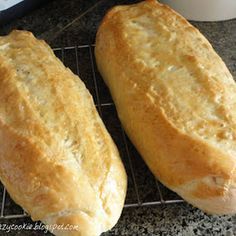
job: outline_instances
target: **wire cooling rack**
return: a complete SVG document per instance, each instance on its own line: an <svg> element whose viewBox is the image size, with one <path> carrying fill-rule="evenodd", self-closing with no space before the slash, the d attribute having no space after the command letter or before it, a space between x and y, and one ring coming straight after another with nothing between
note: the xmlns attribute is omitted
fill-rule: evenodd
<svg viewBox="0 0 236 236"><path fill-rule="evenodd" d="M112 137L118 148L128 176L128 188L125 207L136 207L157 205L164 204L180 203L184 201L177 195L166 188L154 178L134 147L129 140L124 131L118 119L115 108L108 90L102 80L102 79L97 70L94 58L94 45L83 45L79 46L76 46L60 48L55 48L54 51L57 57L61 59L65 65L71 69L74 73L79 75L86 85L93 97L98 111ZM0 184L0 194L1 199L0 206L0 219L13 219L27 217L29 216L22 209L12 201L5 188Z"/></svg>

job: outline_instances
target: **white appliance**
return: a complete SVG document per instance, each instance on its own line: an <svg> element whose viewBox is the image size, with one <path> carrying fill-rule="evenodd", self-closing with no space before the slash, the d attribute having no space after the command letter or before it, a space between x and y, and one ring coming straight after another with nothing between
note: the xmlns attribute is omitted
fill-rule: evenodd
<svg viewBox="0 0 236 236"><path fill-rule="evenodd" d="M170 6L186 18L190 20L203 21L214 21L227 20L231 19L236 18L236 0L160 0L160 2L167 4Z"/></svg>
<svg viewBox="0 0 236 236"><path fill-rule="evenodd" d="M0 11L2 11L10 8L18 4L24 0L0 0Z"/></svg>
<svg viewBox="0 0 236 236"><path fill-rule="evenodd" d="M41 4L49 0L0 0L0 25L6 24L8 23L15 18L23 16L25 14L31 10L37 7Z"/></svg>

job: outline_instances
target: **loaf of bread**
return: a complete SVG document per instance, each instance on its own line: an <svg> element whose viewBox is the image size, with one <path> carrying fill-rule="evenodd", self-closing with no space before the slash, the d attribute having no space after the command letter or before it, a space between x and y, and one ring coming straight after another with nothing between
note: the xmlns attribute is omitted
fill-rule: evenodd
<svg viewBox="0 0 236 236"><path fill-rule="evenodd" d="M125 171L116 148L97 112L91 96L82 81L60 62L46 43L35 38L31 33L22 31L14 31L9 36L0 37L0 178L13 200L21 206L30 214L33 220L40 220L49 226L55 235L70 235L93 236L98 235L114 226L120 216L123 207L126 191L127 180Z"/></svg>
<svg viewBox="0 0 236 236"><path fill-rule="evenodd" d="M149 0L134 5L118 6L109 11L102 22L97 34L95 51L98 68L110 90L118 112L119 117L128 135L155 176L165 185L177 193L193 205L209 213L216 214L227 214L236 213L236 85L231 74L224 63L204 36L181 16L167 6L161 4L154 0Z"/></svg>

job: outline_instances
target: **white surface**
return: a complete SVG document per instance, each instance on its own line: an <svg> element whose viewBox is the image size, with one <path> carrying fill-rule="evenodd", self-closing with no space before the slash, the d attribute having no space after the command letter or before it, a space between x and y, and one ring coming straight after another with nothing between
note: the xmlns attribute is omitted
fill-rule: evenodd
<svg viewBox="0 0 236 236"><path fill-rule="evenodd" d="M0 11L6 10L7 9L23 1L24 0L0 0Z"/></svg>
<svg viewBox="0 0 236 236"><path fill-rule="evenodd" d="M160 2L167 4L170 6L186 18L190 20L205 21L213 21L226 20L234 18L236 18L236 0L160 0Z"/></svg>

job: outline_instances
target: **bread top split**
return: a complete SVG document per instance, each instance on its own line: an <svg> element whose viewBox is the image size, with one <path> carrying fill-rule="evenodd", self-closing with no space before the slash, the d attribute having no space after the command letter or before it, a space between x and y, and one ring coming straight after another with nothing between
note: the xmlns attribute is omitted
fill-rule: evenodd
<svg viewBox="0 0 236 236"><path fill-rule="evenodd" d="M35 38L31 33L23 31L14 31L6 37L0 37L0 178L13 199L19 204L31 215L34 220L40 220L47 224L65 224L78 225L81 235L97 235L109 229L117 222L123 206L126 190L126 175L117 150L111 138L105 128L97 112L91 96L82 81L60 62L46 43ZM78 235L78 232L58 232L53 233L60 235Z"/></svg>
<svg viewBox="0 0 236 236"><path fill-rule="evenodd" d="M231 204L227 210L220 209L208 210L213 213L235 212L236 190L236 85L231 74L222 60L216 53L205 37L185 19L167 6L161 4L154 0L148 0L137 4L114 7L105 17L97 33L96 46L96 55L98 67L113 96L121 120L129 136L153 172L162 182L185 198L214 200L215 197L221 197L220 206L230 197ZM109 59L109 65L105 62ZM208 211L206 206L204 210Z"/></svg>

